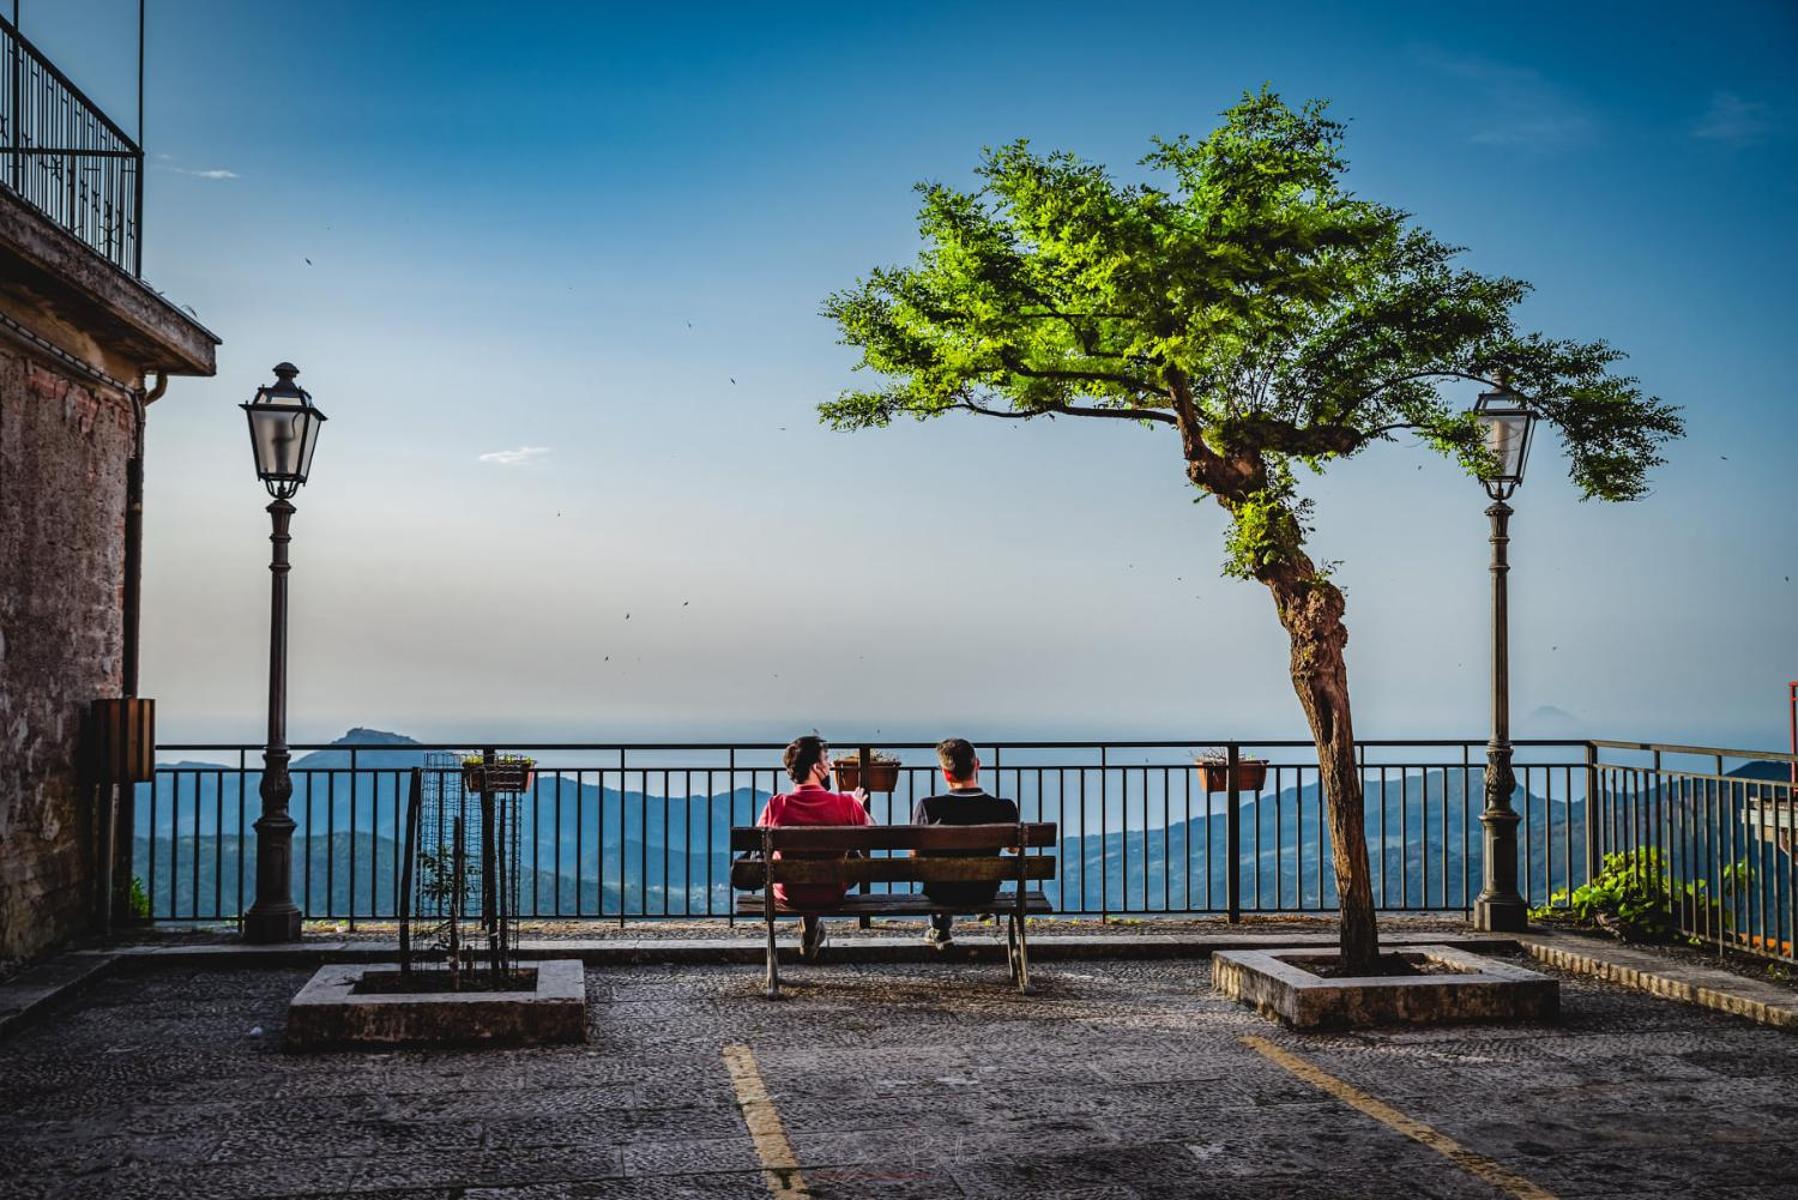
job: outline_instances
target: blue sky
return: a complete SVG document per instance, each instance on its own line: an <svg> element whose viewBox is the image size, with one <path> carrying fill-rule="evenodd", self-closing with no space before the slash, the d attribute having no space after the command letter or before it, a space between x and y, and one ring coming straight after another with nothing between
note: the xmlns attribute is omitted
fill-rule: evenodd
<svg viewBox="0 0 1798 1200"><path fill-rule="evenodd" d="M1268 80L1292 100L1324 95L1349 124L1353 185L1468 249L1469 264L1534 282L1524 318L1551 335L1612 340L1649 389L1685 407L1690 432L1641 504L1579 504L1548 441L1514 504L1513 692L1522 732L1783 744L1783 683L1798 673L1798 530L1791 479L1798 432L1788 367L1794 327L1798 19L1790 5L1205 5L607 6L150 0L146 278L224 337L217 380L176 381L150 420L144 683L161 700L164 737L256 737L264 685L266 528L236 405L289 358L330 418L295 523L292 721L296 737L327 737L356 722L451 739L487 730L569 737L832 731L1288 736L1303 732L1271 603L1260 587L1220 578L1222 516L1191 499L1165 432L949 420L851 436L818 428L811 408L853 378L818 302L871 267L915 254L914 181L966 182L981 147L1022 136L1133 172L1152 135L1203 134L1238 93ZM1358 729L1365 736L1477 735L1485 728L1486 552L1483 493L1448 464L1401 442L1307 485L1318 501L1317 557L1344 560ZM130 0L23 0L24 30L128 129L135 126Z"/></svg>

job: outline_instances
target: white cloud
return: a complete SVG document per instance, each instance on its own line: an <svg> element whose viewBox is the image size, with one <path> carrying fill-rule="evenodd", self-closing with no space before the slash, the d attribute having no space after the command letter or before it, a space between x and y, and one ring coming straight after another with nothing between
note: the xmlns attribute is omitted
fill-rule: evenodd
<svg viewBox="0 0 1798 1200"><path fill-rule="evenodd" d="M240 176L234 171L224 169L193 169L170 165L160 162L153 165L163 170L196 178L214 180L236 179ZM166 159L166 155L157 156Z"/></svg>
<svg viewBox="0 0 1798 1200"><path fill-rule="evenodd" d="M1735 146L1746 146L1762 140L1774 129L1774 123L1767 103L1747 100L1733 92L1719 91L1713 95L1708 111L1692 128L1692 136L1699 139L1719 142Z"/></svg>
<svg viewBox="0 0 1798 1200"><path fill-rule="evenodd" d="M493 463L504 466L530 465L552 451L546 447L523 446L518 448L483 453L479 455L479 461Z"/></svg>
<svg viewBox="0 0 1798 1200"><path fill-rule="evenodd" d="M1478 144L1514 146L1542 150L1589 143L1597 136L1598 123L1582 103L1566 89L1531 68L1474 58L1456 57L1437 52L1423 55L1429 64L1470 84L1471 100L1483 115L1468 141Z"/></svg>

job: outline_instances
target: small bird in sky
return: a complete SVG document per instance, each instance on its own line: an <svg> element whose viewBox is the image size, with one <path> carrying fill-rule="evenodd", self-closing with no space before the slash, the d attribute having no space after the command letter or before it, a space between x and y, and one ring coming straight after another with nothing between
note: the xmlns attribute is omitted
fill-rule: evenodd
<svg viewBox="0 0 1798 1200"><path fill-rule="evenodd" d="M736 385L737 381L733 377L729 379L732 385Z"/></svg>
<svg viewBox="0 0 1798 1200"><path fill-rule="evenodd" d="M605 661L609 662L610 656L608 655L604 657L604 661Z"/></svg>
<svg viewBox="0 0 1798 1200"><path fill-rule="evenodd" d="M683 601L682 606L685 607L689 606L690 602L688 601Z"/></svg>
<svg viewBox="0 0 1798 1200"><path fill-rule="evenodd" d="M629 620L631 615L628 611L623 618Z"/></svg>
<svg viewBox="0 0 1798 1200"><path fill-rule="evenodd" d="M304 260L307 266L313 265L309 258L305 258Z"/></svg>
<svg viewBox="0 0 1798 1200"><path fill-rule="evenodd" d="M1720 456L1721 461L1728 461L1728 456Z"/></svg>
<svg viewBox="0 0 1798 1200"><path fill-rule="evenodd" d="M685 322L687 328L692 329L694 324L689 320Z"/></svg>

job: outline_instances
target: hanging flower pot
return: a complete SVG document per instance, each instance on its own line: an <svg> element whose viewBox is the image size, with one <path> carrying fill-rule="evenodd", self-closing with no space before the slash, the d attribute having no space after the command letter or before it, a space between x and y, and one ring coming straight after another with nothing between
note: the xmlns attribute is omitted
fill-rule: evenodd
<svg viewBox="0 0 1798 1200"><path fill-rule="evenodd" d="M524 755L497 756L491 763L478 756L465 759L462 766L464 789L473 794L525 793L532 789L534 782L534 760Z"/></svg>
<svg viewBox="0 0 1798 1200"><path fill-rule="evenodd" d="M1227 759L1222 756L1206 755L1195 758L1195 767L1202 790L1207 793L1225 793L1228 789L1227 773L1228 769ZM1238 758L1236 770L1236 791L1259 793L1265 784L1268 766L1267 759Z"/></svg>
<svg viewBox="0 0 1798 1200"><path fill-rule="evenodd" d="M840 757L832 760L838 788L842 791L849 792L861 787L870 792L890 793L896 790L900 773L900 765L897 757L879 752L870 754L868 780L862 781L859 756Z"/></svg>

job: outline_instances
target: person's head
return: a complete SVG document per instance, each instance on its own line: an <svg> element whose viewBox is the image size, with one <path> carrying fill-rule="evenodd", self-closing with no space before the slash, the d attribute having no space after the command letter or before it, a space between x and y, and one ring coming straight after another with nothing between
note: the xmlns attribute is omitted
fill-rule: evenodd
<svg viewBox="0 0 1798 1200"><path fill-rule="evenodd" d="M829 781L830 763L828 745L822 737L814 734L801 736L793 740L785 750L783 760L786 771L795 784L811 783L827 786Z"/></svg>
<svg viewBox="0 0 1798 1200"><path fill-rule="evenodd" d="M950 783L956 785L971 785L976 781L980 762L971 743L963 738L948 738L938 744L937 751L944 777Z"/></svg>

